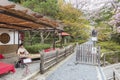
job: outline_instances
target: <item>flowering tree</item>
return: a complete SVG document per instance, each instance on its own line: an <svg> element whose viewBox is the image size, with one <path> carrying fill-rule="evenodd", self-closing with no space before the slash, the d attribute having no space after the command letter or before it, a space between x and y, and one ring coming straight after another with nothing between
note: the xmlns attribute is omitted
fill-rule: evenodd
<svg viewBox="0 0 120 80"><path fill-rule="evenodd" d="M111 25L115 27L115 28L120 26L120 11L118 10L113 16L111 21L108 23Z"/></svg>
<svg viewBox="0 0 120 80"><path fill-rule="evenodd" d="M120 9L119 6L116 10L115 14L113 15L112 20L108 23L113 26L113 31L111 40L112 39L114 41L115 41L120 44L120 33L118 29L120 29Z"/></svg>

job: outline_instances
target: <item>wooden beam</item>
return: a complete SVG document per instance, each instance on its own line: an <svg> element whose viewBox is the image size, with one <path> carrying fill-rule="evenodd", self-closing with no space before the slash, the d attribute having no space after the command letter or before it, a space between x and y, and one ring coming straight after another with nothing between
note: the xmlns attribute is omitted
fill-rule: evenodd
<svg viewBox="0 0 120 80"><path fill-rule="evenodd" d="M0 24L0 28L12 29L19 30L26 30L26 29L30 30L30 28L24 28L16 26L11 25L13 26L5 24Z"/></svg>
<svg viewBox="0 0 120 80"><path fill-rule="evenodd" d="M0 16L0 22L9 23L9 24L13 24L21 26L29 27L35 29L33 28L37 29L46 27L48 26L45 26L31 22L20 19L13 17L3 14L0 13L1 18Z"/></svg>
<svg viewBox="0 0 120 80"><path fill-rule="evenodd" d="M1 17L0 18L1 18L0 21L9 22L10 23L14 23L22 25L26 26L24 25L27 24L27 27L29 23L30 24L29 27L33 28L36 27L34 28L39 28L42 27L40 28L47 27L49 26L47 24L47 26L41 23L42 24L38 23L40 24L30 21L28 21L23 19L17 18L15 15L14 17L10 15L6 15L6 14L0 12ZM33 25L33 26L32 27L32 25Z"/></svg>
<svg viewBox="0 0 120 80"><path fill-rule="evenodd" d="M12 4L10 5L3 6L8 9L13 8L15 8L16 5L14 4Z"/></svg>
<svg viewBox="0 0 120 80"><path fill-rule="evenodd" d="M30 28L32 27L23 26L15 24L12 24L4 22L0 22L0 24L4 24L8 25L13 26L24 28ZM35 27L34 29L36 29Z"/></svg>
<svg viewBox="0 0 120 80"><path fill-rule="evenodd" d="M50 24L50 22L45 22L39 18L36 18L30 15L24 13L24 12L16 10L4 8L5 7L0 6L0 11L1 9L0 13L8 15L14 17L22 19L28 21L34 22L34 23L43 25L53 28L53 26L55 29L55 25L54 27L53 24ZM51 22L51 23L52 23L52 22Z"/></svg>
<svg viewBox="0 0 120 80"><path fill-rule="evenodd" d="M12 13L8 11L4 10L2 10L0 9L1 10L0 13L3 14L13 17L14 17L25 20L30 21L34 21L34 20L26 18L20 15L19 15L16 13ZM26 16L24 14L26 13L23 13L24 16Z"/></svg>

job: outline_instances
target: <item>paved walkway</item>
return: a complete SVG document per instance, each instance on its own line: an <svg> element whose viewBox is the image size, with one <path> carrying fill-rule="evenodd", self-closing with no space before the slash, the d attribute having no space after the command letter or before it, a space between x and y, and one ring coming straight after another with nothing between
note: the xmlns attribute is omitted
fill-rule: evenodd
<svg viewBox="0 0 120 80"><path fill-rule="evenodd" d="M107 80L103 78L103 75L101 75L102 73L101 67L97 66L88 65L82 64L75 64L76 62L76 55L75 53L73 54L67 58L63 61L58 64L59 66L58 65L56 69L56 67L52 67L54 68L50 70L50 73L48 70L48 73L44 74L43 75L39 74L34 78L30 79L33 80ZM84 44L88 44L88 43L92 44L92 42L87 42ZM60 64L62 65L59 65Z"/></svg>
<svg viewBox="0 0 120 80"><path fill-rule="evenodd" d="M103 67L103 70L105 75L107 79L112 79L113 77L113 70L116 69L117 69L117 70L120 74L120 63L116 63L116 64L109 65L105 67Z"/></svg>
<svg viewBox="0 0 120 80"><path fill-rule="evenodd" d="M99 80L98 77L98 73L96 68L98 67L89 65L77 64L76 66L75 61L75 53L71 58L62 65L56 70L45 79L48 80Z"/></svg>

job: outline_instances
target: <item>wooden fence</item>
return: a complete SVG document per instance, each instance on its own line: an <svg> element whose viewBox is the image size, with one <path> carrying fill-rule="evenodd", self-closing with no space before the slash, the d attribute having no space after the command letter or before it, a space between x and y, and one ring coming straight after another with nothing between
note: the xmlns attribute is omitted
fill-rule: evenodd
<svg viewBox="0 0 120 80"><path fill-rule="evenodd" d="M113 79L111 80L120 80L120 72L116 69L114 69L113 74Z"/></svg>
<svg viewBox="0 0 120 80"><path fill-rule="evenodd" d="M74 46L70 45L71 46L68 46L62 49L54 51L48 53L42 52L44 51L40 52L41 56L40 65L40 73L42 74L47 70L59 62L65 58L69 55L73 53L74 51Z"/></svg>
<svg viewBox="0 0 120 80"><path fill-rule="evenodd" d="M120 51L110 51L112 52L108 52L102 53L101 58L101 60L102 64L101 62L102 66L105 66L109 64L114 64L120 62L120 57L119 59L120 55Z"/></svg>
<svg viewBox="0 0 120 80"><path fill-rule="evenodd" d="M79 45L77 46L76 55L76 62L79 63L87 64L98 65L100 64L100 47L95 47L91 44L81 44L83 45Z"/></svg>

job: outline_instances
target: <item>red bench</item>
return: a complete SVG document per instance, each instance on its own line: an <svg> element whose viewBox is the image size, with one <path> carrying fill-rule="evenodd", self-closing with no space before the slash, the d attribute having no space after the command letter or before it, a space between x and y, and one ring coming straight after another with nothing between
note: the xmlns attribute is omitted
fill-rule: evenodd
<svg viewBox="0 0 120 80"><path fill-rule="evenodd" d="M14 65L1 62L0 63L0 75L5 73L12 72L14 73L15 71Z"/></svg>

